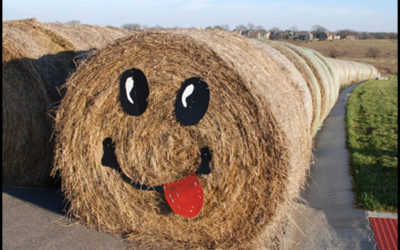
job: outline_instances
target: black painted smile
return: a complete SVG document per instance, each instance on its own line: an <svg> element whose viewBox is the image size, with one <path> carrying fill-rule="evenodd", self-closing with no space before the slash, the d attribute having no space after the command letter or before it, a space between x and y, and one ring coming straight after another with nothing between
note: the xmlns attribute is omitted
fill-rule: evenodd
<svg viewBox="0 0 400 250"><path fill-rule="evenodd" d="M103 156L101 162L103 166L106 166L116 170L122 177L123 181L138 189L152 191L159 191L159 192L163 191L164 184L156 186L151 186L132 181L129 177L124 174L117 160L115 153L115 145L111 138L105 138L103 141L103 151L104 149ZM208 147L204 147L200 149L201 157L201 163L195 172L195 174L208 174L212 171L209 166L209 162L211 161L212 157L211 151Z"/></svg>

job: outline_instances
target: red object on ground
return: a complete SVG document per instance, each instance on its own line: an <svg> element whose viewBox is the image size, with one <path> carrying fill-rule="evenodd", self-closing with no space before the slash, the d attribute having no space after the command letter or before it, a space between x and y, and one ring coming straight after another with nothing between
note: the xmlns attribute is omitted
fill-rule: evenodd
<svg viewBox="0 0 400 250"><path fill-rule="evenodd" d="M164 195L169 205L173 211L182 216L189 218L194 218L199 214L203 207L204 198L203 191L200 181L195 173L193 173L188 176L177 181L166 184L164 184Z"/></svg>
<svg viewBox="0 0 400 250"><path fill-rule="evenodd" d="M379 250L398 249L398 219L384 218L369 217L369 221L371 225L377 245L377 249Z"/></svg>

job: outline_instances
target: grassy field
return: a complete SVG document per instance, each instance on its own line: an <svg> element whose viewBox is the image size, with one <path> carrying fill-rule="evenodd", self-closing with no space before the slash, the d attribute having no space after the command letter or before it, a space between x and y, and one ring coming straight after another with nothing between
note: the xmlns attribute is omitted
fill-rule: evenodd
<svg viewBox="0 0 400 250"><path fill-rule="evenodd" d="M384 81L369 81L362 84L353 91L347 103L346 121L347 133L347 142L351 157L352 172L357 200L358 205L369 210L397 212L398 208L398 190L397 186L398 182L398 113L398 84L397 77Z"/></svg>
<svg viewBox="0 0 400 250"><path fill-rule="evenodd" d="M310 42L298 41L290 41L290 42L299 46L307 47L315 50L328 57L333 57L341 59L357 61L370 64L376 67L378 71L385 75L390 74L398 75L397 63L398 65L398 53L397 55L398 47L397 40L381 39L377 40L352 40L314 41Z"/></svg>

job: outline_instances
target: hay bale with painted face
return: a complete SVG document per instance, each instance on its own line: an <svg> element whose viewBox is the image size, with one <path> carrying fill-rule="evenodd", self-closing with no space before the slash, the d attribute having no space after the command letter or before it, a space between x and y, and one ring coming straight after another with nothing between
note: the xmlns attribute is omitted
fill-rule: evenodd
<svg viewBox="0 0 400 250"><path fill-rule="evenodd" d="M103 231L125 235L140 245L162 247L192 247L215 248L274 246L278 241L290 202L296 197L310 159L311 149L310 129L312 116L311 98L305 81L293 66L284 65L288 60L271 48L270 54L244 38L227 32L191 30L168 33L144 33L120 40L102 50L83 64L67 83L68 91L60 106L56 121L56 155L54 173L60 173L62 180L62 188L70 205L69 212L83 223Z"/></svg>

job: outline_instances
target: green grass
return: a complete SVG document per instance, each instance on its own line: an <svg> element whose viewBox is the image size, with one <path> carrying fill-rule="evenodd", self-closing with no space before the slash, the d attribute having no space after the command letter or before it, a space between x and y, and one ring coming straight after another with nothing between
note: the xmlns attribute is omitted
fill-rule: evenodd
<svg viewBox="0 0 400 250"><path fill-rule="evenodd" d="M398 84L397 77L392 77L385 81L368 81L357 87L350 96L347 103L346 121L347 133L347 145L351 155L350 159L354 184L358 205L363 208L374 211L380 211L397 212L398 208L398 141L398 99L397 95L398 91Z"/></svg>

